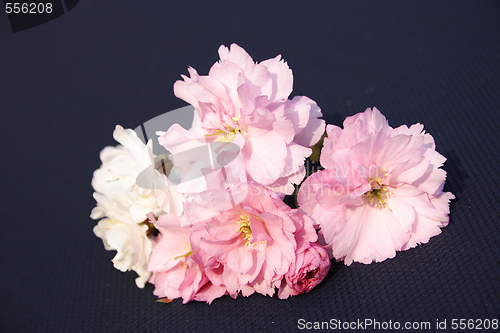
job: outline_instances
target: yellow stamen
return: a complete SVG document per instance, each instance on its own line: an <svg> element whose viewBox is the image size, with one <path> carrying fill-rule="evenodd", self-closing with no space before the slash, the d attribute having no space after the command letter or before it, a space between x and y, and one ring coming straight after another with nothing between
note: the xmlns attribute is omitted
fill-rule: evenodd
<svg viewBox="0 0 500 333"><path fill-rule="evenodd" d="M184 258L186 259L191 255L193 254L192 249L190 244L189 242L186 246L186 248L188 252L186 254L180 255L176 257L173 258L173 260L177 260L177 259L185 257ZM182 267L184 264L186 265L185 267L187 270L188 266L187 264L185 264L185 262L185 260L184 260L180 263L179 267Z"/></svg>
<svg viewBox="0 0 500 333"><path fill-rule="evenodd" d="M238 221L238 223L240 226L239 231L243 234L246 241L245 240L245 245L248 245L251 237L252 233L250 222L250 216L248 215L240 215L240 217Z"/></svg>
<svg viewBox="0 0 500 333"><path fill-rule="evenodd" d="M239 127L238 120L235 116L231 119L236 122L236 128L230 127L232 126L228 124L224 124L227 129L228 130L223 130L219 129L214 133L205 135L205 137L215 136L219 137L215 140L218 142L232 142L237 134L241 134L244 135L245 131Z"/></svg>
<svg viewBox="0 0 500 333"><path fill-rule="evenodd" d="M119 224L120 222L116 220L112 219L110 219L109 218L108 223L115 224ZM110 230L111 228L112 227L108 227L107 230Z"/></svg>
<svg viewBox="0 0 500 333"><path fill-rule="evenodd" d="M382 176L377 176L366 180L371 183L371 190L367 192L363 195L363 201L368 198L369 204L376 208L382 208L380 209L386 208L387 200L393 194L386 188L390 186L385 184L384 183L385 178L388 174L384 168L381 172L382 172Z"/></svg>

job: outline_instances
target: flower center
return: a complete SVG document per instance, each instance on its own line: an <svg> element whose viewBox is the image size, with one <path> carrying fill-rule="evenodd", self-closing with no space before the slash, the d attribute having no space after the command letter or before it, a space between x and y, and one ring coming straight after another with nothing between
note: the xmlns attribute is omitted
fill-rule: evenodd
<svg viewBox="0 0 500 333"><path fill-rule="evenodd" d="M366 179L371 185L371 190L363 194L363 202L367 202L365 201L368 200L370 205L376 208L386 208L387 199L392 196L392 193L388 191L387 187L391 186L384 184L385 178L388 174L384 168L382 171L382 176L376 176L372 178Z"/></svg>
<svg viewBox="0 0 500 333"><path fill-rule="evenodd" d="M219 129L212 134L205 135L205 137L213 136L217 136L216 142L233 142L236 135L239 134L245 135L245 130L239 127L238 119L235 116L231 119L236 123L236 127L233 128L232 126L226 123L225 126L224 130L220 129Z"/></svg>
<svg viewBox="0 0 500 333"><path fill-rule="evenodd" d="M245 239L245 245L248 245L252 232L250 222L250 216L248 215L240 215L238 222L239 226L240 224L239 232L241 232Z"/></svg>

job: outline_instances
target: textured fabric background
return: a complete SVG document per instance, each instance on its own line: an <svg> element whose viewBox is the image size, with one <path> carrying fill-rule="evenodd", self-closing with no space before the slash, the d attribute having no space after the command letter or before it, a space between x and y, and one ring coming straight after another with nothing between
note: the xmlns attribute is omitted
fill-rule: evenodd
<svg viewBox="0 0 500 333"><path fill-rule="evenodd" d="M1 119L0 264L0 332L86 332L183 332L187 331L226 332L290 332L298 330L298 320L315 321L370 319L403 323L407 321L432 322L447 320L448 330L453 319L500 319L500 210L499 206L500 190L500 3L496 1L294 1L237 3L233 1L81 1L68 13L48 23L13 34L6 14L0 12L0 105ZM218 58L217 48L234 42L245 48L256 62L281 54L294 72L294 95L305 95L317 101L328 123L340 125L345 117L376 105L394 127L419 122L435 137L438 151L449 159L443 168L449 173L445 189L458 197L452 202L450 224L429 242L376 265L335 263L324 282L308 294L284 300L256 295L234 299L226 296L211 303L157 303L150 283L142 290L135 287L135 272L120 273L110 263L115 253L105 251L101 241L91 231L96 222L88 217L95 203L90 182L94 170L99 167L99 151L107 145L116 145L111 135L116 123L131 129L156 116L186 105L173 95L172 86L191 65L204 75Z"/></svg>

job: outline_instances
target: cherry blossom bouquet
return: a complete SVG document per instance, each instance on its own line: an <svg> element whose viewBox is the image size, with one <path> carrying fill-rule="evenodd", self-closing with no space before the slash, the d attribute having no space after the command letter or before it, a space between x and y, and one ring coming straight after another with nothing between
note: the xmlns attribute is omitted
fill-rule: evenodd
<svg viewBox="0 0 500 333"><path fill-rule="evenodd" d="M105 249L118 251L112 262L121 271L134 270L138 275L136 285L142 289L148 281L155 286L154 294L164 303L181 297L184 303L194 300L208 302L227 294L234 298L258 293L283 299L310 291L324 279L334 258L349 265L354 261L367 264L393 258L396 253L426 242L448 224L449 204L454 195L443 191L446 172L440 168L446 159L435 150L434 138L425 132L421 124L393 128L375 107L346 119L342 128L325 123L317 103L303 95L289 99L293 84L292 72L280 56L256 64L245 50L233 43L230 48L219 47L219 60L204 77L191 67L188 75L174 84L174 93L193 107L191 127L186 129L177 123L156 132L155 143L137 131L116 126L113 137L120 145L104 148L100 154L102 165L94 173L92 184L97 205L92 211L91 218L100 219L93 232L103 241ZM319 171L306 170L305 161L322 145ZM298 208L292 208L283 202L286 195L296 196ZM154 143L164 148L165 154L154 153Z"/></svg>

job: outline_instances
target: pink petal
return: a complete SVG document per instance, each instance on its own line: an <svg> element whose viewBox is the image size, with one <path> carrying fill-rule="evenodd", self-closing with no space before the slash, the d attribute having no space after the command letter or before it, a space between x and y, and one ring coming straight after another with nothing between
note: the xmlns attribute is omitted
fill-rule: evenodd
<svg viewBox="0 0 500 333"><path fill-rule="evenodd" d="M273 239L271 238L267 232L267 230L264 223L260 220L255 218L256 217L252 217L251 220L251 227L252 233L250 241L250 245L251 244L258 242L265 241L272 243Z"/></svg>
<svg viewBox="0 0 500 333"><path fill-rule="evenodd" d="M286 118L291 120L293 124L296 134L300 133L307 125L310 117L311 107L310 102L314 102L308 98L304 96L296 96L291 100L287 100L284 105L284 111Z"/></svg>
<svg viewBox="0 0 500 333"><path fill-rule="evenodd" d="M197 301L204 301L208 303L209 305L215 299L220 297L226 294L226 290L225 286L215 285L211 283L206 283L196 294L193 298Z"/></svg>
<svg viewBox="0 0 500 333"><path fill-rule="evenodd" d="M288 176L299 171L299 169L303 166L305 158L311 155L313 149L304 147L293 142L287 146L287 156L285 162L285 167L282 172L282 175Z"/></svg>
<svg viewBox="0 0 500 333"><path fill-rule="evenodd" d="M248 53L242 48L236 44L232 43L229 49L223 45L221 45L218 51L221 60L226 60L234 63L245 70L248 70L249 68L254 66L254 62Z"/></svg>
<svg viewBox="0 0 500 333"><path fill-rule="evenodd" d="M336 214L331 216L332 220L322 219L320 222L321 226L321 230L326 240L331 239L331 246L334 257L338 260L340 260L347 256L355 247L359 238L360 233L362 232L364 207L351 207L343 209Z"/></svg>
<svg viewBox="0 0 500 333"><path fill-rule="evenodd" d="M254 259L254 255L253 251L249 251L248 246L247 247L243 241L239 246L233 247L227 254L227 267L231 269L234 273L239 274L244 274L248 272L252 267L255 264Z"/></svg>
<svg viewBox="0 0 500 333"><path fill-rule="evenodd" d="M184 261L184 257L189 251L187 246L189 243L190 232L187 228L174 227L160 228L163 236L153 249L148 266L148 271L166 271L176 266L181 262ZM177 257L179 259L173 259Z"/></svg>
<svg viewBox="0 0 500 333"><path fill-rule="evenodd" d="M397 164L394 168L391 173L390 178L386 179L386 181L394 185L402 183L409 184L413 183L414 181L423 176L428 167L429 163L423 156L416 156L409 159L408 161Z"/></svg>
<svg viewBox="0 0 500 333"><path fill-rule="evenodd" d="M199 105L198 109L204 108L201 103L213 105L217 108L223 108L223 105L218 97L213 93L209 89L211 82L215 86L217 85L217 81L209 78L204 80L203 84L200 82L195 82L189 85L188 90L198 101ZM220 82L218 87L211 87L215 90L220 89ZM203 116L202 119L203 122Z"/></svg>
<svg viewBox="0 0 500 333"><path fill-rule="evenodd" d="M344 129L354 124L358 121L363 121L368 127L368 133L383 132L387 133L392 129L389 125L387 119L382 115L378 109L374 107L373 109L368 108L363 112L350 117L347 117L343 124Z"/></svg>
<svg viewBox="0 0 500 333"><path fill-rule="evenodd" d="M173 154L175 154L189 150L206 144L204 137L202 134L193 133L185 129L178 124L173 124L168 130L167 132L156 132L161 136L158 138L159 144L166 148L165 149Z"/></svg>
<svg viewBox="0 0 500 333"><path fill-rule="evenodd" d="M365 233L361 232L357 243L355 247L345 256L344 261L345 265L351 265L353 261L360 262L365 264L369 264L380 256L369 244L367 240Z"/></svg>
<svg viewBox="0 0 500 333"><path fill-rule="evenodd" d="M421 156L423 145L423 137L412 138L411 136L403 135L397 135L399 136L392 137L385 141L383 145L376 151L374 153L372 157L373 162L377 165L390 170L399 163L404 162L415 156Z"/></svg>
<svg viewBox="0 0 500 333"><path fill-rule="evenodd" d="M287 112L287 118L294 117L291 121L297 122L296 127L296 134L294 141L299 144L308 147L315 145L319 141L325 130L325 121L318 118L322 116L320 109L314 101L304 96L297 96L292 100L293 106Z"/></svg>
<svg viewBox="0 0 500 333"><path fill-rule="evenodd" d="M414 247L415 244L426 243L428 242L430 238L440 234L441 230L439 226L436 221L428 218L422 215L419 215L415 224L414 225L411 235L411 240L407 243L403 249L404 250L409 248Z"/></svg>
<svg viewBox="0 0 500 333"><path fill-rule="evenodd" d="M404 230L399 225L399 230L397 230L398 226L397 222L391 212L386 209L378 209L367 205L364 211L363 218L363 231L367 240L367 243L382 256L386 258L393 258L396 253L396 246L398 245L393 242L392 238L396 238L398 242L400 237L392 237L396 234L405 234ZM402 242L401 246L407 242ZM409 239L409 233L407 237Z"/></svg>
<svg viewBox="0 0 500 333"><path fill-rule="evenodd" d="M294 140L295 132L294 126L293 122L289 119L285 118L284 113L284 108L279 108L273 112L276 120L274 121L272 125L273 130L280 134L287 144L289 144Z"/></svg>
<svg viewBox="0 0 500 333"><path fill-rule="evenodd" d="M394 214L400 225L406 233L412 231L412 226L415 221L416 217L415 211L411 205L407 203L404 199L395 196L388 198L387 203L387 209L390 209Z"/></svg>
<svg viewBox="0 0 500 333"><path fill-rule="evenodd" d="M438 169L430 163L427 169L423 176L416 180L412 185L416 187L420 190L434 195L441 191L443 185L446 178L446 171L442 169Z"/></svg>
<svg viewBox="0 0 500 333"><path fill-rule="evenodd" d="M292 91L293 83L293 77L292 72L288 66L287 63L282 60L280 54L274 58L269 59L260 63L261 65L265 66L271 75L273 86L273 93L269 97L270 100L274 100L287 99Z"/></svg>
<svg viewBox="0 0 500 333"><path fill-rule="evenodd" d="M211 223L206 225L206 229L209 234L216 239L220 241L227 241L231 240L240 235L239 229L239 225L235 223L220 224L220 225Z"/></svg>
<svg viewBox="0 0 500 333"><path fill-rule="evenodd" d="M429 219L436 221L447 221L448 217L444 211L437 209L432 205L430 201L427 193L420 194L422 195L411 197L406 197L405 200L408 203L413 206L418 216L422 216Z"/></svg>
<svg viewBox="0 0 500 333"><path fill-rule="evenodd" d="M242 150L243 156L246 160L247 171L254 180L262 184L271 184L277 180L285 166L285 160L287 156L286 144L279 134L273 132L269 132L265 134L257 137L251 137L247 139L245 146ZM269 145L269 141L274 144Z"/></svg>
<svg viewBox="0 0 500 333"><path fill-rule="evenodd" d="M246 85L248 88L248 93L250 98L255 100L258 96L266 96L269 98L272 94L273 88L273 84L270 73L264 65L256 64L252 73L245 72L245 76L248 80Z"/></svg>
<svg viewBox="0 0 500 333"><path fill-rule="evenodd" d="M449 206L450 200L454 199L455 197L452 193L448 192L444 192L439 195L439 196L431 198L431 204L437 209L444 212L445 214L449 214L450 210Z"/></svg>

